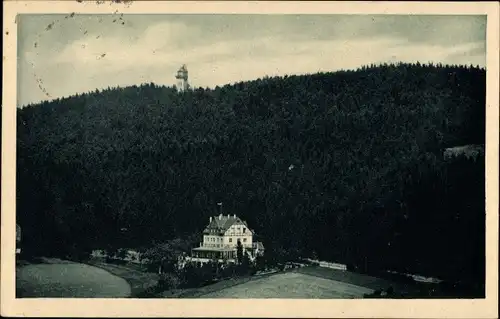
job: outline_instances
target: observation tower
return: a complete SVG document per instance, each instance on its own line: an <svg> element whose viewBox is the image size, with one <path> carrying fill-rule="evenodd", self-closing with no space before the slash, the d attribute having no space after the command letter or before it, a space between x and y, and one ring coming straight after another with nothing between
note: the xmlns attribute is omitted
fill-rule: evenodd
<svg viewBox="0 0 500 319"><path fill-rule="evenodd" d="M188 76L188 71L185 64L177 71L177 73L175 77L177 81L177 88L179 92L183 92L189 89Z"/></svg>

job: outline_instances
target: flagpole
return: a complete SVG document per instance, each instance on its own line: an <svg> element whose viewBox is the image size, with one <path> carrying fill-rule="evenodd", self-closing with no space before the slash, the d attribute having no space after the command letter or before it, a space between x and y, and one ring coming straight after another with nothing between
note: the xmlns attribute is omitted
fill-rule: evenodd
<svg viewBox="0 0 500 319"><path fill-rule="evenodd" d="M219 209L219 213L222 214L222 206L223 204L224 203L220 202L216 204L220 207Z"/></svg>

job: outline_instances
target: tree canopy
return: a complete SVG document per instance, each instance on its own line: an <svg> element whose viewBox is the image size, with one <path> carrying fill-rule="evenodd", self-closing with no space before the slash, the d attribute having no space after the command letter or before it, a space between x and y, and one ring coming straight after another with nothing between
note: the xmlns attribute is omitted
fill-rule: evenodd
<svg viewBox="0 0 500 319"><path fill-rule="evenodd" d="M315 253L322 259L377 268L404 270L440 276L484 276L484 160L455 160L447 163L442 156L443 148L466 144L485 144L485 70L477 67L409 64L369 65L356 70L265 78L208 89L198 88L180 94L174 88L150 84L102 90L27 106L17 111L17 217L23 228L25 250L35 254L64 254L76 247L82 251L105 247L142 247L202 231L209 217L217 214L217 202L224 202L225 209L247 221L265 243L267 249L305 256Z"/></svg>

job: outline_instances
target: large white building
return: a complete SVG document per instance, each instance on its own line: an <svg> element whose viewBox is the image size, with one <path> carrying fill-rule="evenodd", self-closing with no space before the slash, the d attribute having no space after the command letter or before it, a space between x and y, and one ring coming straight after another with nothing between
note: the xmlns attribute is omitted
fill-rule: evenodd
<svg viewBox="0 0 500 319"><path fill-rule="evenodd" d="M235 215L221 215L209 218L209 222L203 233L203 241L199 247L192 249L190 260L198 262L207 262L217 260L220 262L235 262L237 255L237 247L239 241L244 251L252 261L258 255L262 255L264 251L262 243L253 241L254 232L248 227L247 223Z"/></svg>

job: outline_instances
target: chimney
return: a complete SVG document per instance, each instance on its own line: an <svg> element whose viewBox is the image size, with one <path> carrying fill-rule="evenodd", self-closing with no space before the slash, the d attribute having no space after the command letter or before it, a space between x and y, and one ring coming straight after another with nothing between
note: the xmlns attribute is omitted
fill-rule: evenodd
<svg viewBox="0 0 500 319"><path fill-rule="evenodd" d="M212 217L210 217L209 221L210 219L210 224L212 221Z"/></svg>
<svg viewBox="0 0 500 319"><path fill-rule="evenodd" d="M236 214L234 214L233 217L236 218Z"/></svg>
<svg viewBox="0 0 500 319"><path fill-rule="evenodd" d="M219 215L219 220L223 219L222 218L222 214Z"/></svg>

